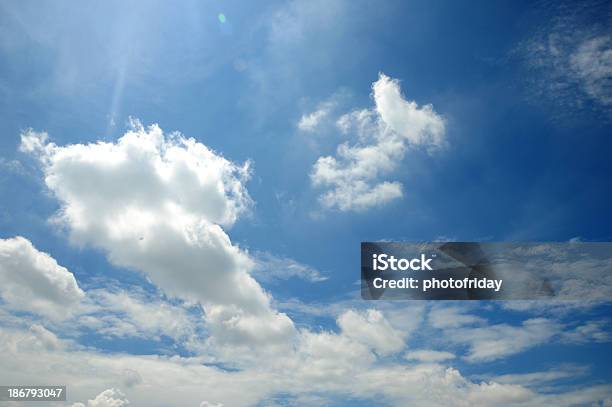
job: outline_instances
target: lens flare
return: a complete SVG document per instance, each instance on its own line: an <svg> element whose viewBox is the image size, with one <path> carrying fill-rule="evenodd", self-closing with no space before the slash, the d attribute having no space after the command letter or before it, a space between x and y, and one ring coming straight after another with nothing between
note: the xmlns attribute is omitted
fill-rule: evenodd
<svg viewBox="0 0 612 407"><path fill-rule="evenodd" d="M218 19L220 23L225 23L226 21L226 17L223 13L219 13L218 15Z"/></svg>

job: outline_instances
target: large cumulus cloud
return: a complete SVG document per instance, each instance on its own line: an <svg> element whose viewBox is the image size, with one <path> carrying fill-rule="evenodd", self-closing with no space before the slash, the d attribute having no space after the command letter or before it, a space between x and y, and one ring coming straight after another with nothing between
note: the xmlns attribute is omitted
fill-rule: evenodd
<svg viewBox="0 0 612 407"><path fill-rule="evenodd" d="M21 150L34 155L41 163L46 185L62 205L54 220L68 230L71 241L78 245L90 245L104 250L115 265L144 272L153 282L170 295L201 303L207 312L207 320L213 336L224 343L257 343L286 342L294 333L293 323L287 316L271 309L269 296L249 274L253 262L245 251L233 244L223 228L231 227L240 215L247 210L251 202L245 184L249 176L249 162L238 166L195 140L176 133L167 135L156 125L145 127L133 119L130 129L117 141L59 146L49 141L47 134L29 130L22 134Z"/></svg>

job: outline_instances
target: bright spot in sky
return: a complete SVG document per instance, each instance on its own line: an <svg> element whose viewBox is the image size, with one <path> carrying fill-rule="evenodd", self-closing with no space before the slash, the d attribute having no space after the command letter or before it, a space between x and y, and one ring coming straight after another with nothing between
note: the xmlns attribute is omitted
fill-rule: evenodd
<svg viewBox="0 0 612 407"><path fill-rule="evenodd" d="M225 23L226 21L226 17L223 13L219 13L218 15L218 19L221 23Z"/></svg>

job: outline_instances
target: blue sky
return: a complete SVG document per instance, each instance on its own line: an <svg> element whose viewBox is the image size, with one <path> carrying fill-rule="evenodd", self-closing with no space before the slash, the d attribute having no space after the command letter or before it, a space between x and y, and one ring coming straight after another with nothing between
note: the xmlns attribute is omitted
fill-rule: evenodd
<svg viewBox="0 0 612 407"><path fill-rule="evenodd" d="M355 2L339 1L190 2L0 2L0 233L6 256L20 259L0 269L18 292L46 295L43 309L1 291L4 344L28 341L45 344L44 357L62 366L90 357L104 373L100 379L59 369L73 390L70 401L91 407L115 399L130 405L171 405L169 399L145 393L155 371L177 371L167 382L195 381L177 405L371 405L373 390L326 377L331 366L353 366L396 378L380 389L380 404L440 405L466 399L469 406L612 403L609 304L516 307L487 303L365 303L358 298L359 242L380 240L555 241L612 241L610 135L612 111L612 37L607 3L456 2ZM62 275L61 300L10 278L16 266L34 270L32 276ZM197 280L200 261L205 275L240 279L243 289L224 297ZM396 373L405 367L412 377L431 377L432 389L419 390L413 399L392 389L411 380ZM164 155L173 148L205 170L192 170L216 186L206 189L181 172L181 160ZM99 141L134 163L116 170L95 160L106 152ZM158 237L159 246L131 246L122 239L134 229ZM232 316L262 328L243 337L224 330ZM150 173L158 156L175 174L170 186ZM42 350L29 348L6 359L19 366ZM16 374L0 368L0 383L29 377L25 367ZM242 397L220 390L238 380L247 384ZM451 353L452 357L428 354L411 360L406 354L417 349ZM174 131L194 140L194 151L171 138ZM343 355L343 349L361 361L324 359L326 352ZM359 324L391 336L384 345ZM48 253L58 264L40 269L41 253ZM152 368L144 355L160 355L160 365ZM484 357L476 350L489 346L500 350ZM290 344L287 366L276 360ZM195 362L207 369L189 374L187 367ZM289 376L277 386L261 384ZM251 163L248 177L240 172L246 162ZM112 221L127 225L123 229L107 226ZM289 375L294 362L303 370ZM199 220L199 236L190 216ZM371 150L378 159L362 158Z"/></svg>

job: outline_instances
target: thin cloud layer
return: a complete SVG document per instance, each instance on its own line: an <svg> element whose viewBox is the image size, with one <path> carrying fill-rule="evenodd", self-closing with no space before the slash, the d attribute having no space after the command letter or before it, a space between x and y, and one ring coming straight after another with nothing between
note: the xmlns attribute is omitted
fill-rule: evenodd
<svg viewBox="0 0 612 407"><path fill-rule="evenodd" d="M527 91L535 102L539 104L544 100L548 100L565 115L573 115L578 112L597 111L604 112L609 117L612 113L612 39L607 24L593 23L593 19L609 13L609 5L604 1L590 0L578 4L571 2L561 2L541 10L550 17L533 35L514 49L512 54L519 56L528 72L524 79L528 82Z"/></svg>
<svg viewBox="0 0 612 407"><path fill-rule="evenodd" d="M431 150L444 146L445 124L443 118L434 111L431 105L419 106L413 101L406 100L401 92L399 81L380 73L378 80L372 84L372 95L375 106L370 109L358 110L342 115L337 121L337 126L343 133L352 135L354 139L352 143L346 142L337 147L336 155L320 157L314 165L310 177L313 185L324 190L319 199L324 208L346 211L361 211L388 203L403 196L402 184L397 181L391 181L384 179L396 169L411 148L423 148Z"/></svg>
<svg viewBox="0 0 612 407"><path fill-rule="evenodd" d="M601 103L608 106L612 104L612 37L608 35L601 35L584 41L570 57L570 62L577 75L582 81L584 90L587 94Z"/></svg>
<svg viewBox="0 0 612 407"><path fill-rule="evenodd" d="M292 278L297 278L314 283L324 281L329 278L322 274L319 270L290 258L282 256L277 256L268 252L255 252L254 259L256 264L253 273L259 281L274 280L272 279L286 280Z"/></svg>

